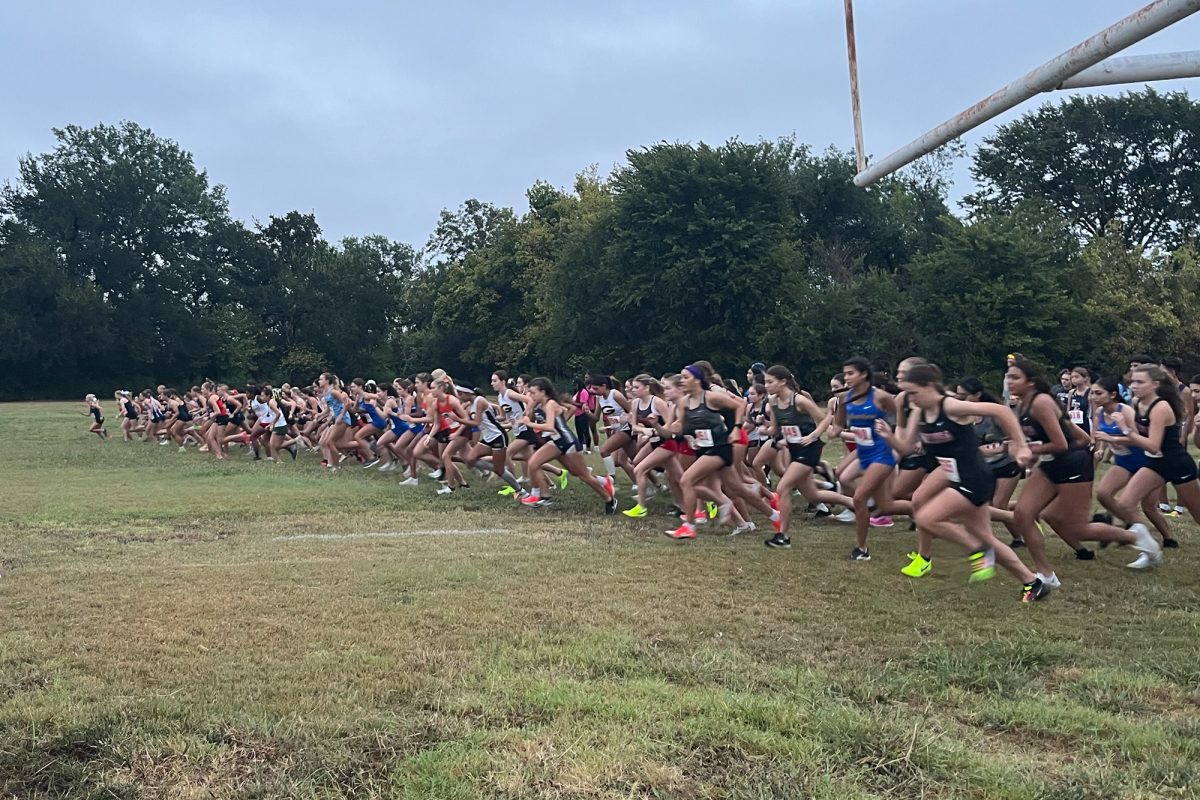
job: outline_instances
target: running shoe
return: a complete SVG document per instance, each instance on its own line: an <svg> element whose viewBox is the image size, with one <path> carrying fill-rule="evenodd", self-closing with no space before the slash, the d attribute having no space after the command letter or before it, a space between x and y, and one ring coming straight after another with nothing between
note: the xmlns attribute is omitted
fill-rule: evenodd
<svg viewBox="0 0 1200 800"><path fill-rule="evenodd" d="M560 490L565 490L568 484L569 474L568 470L564 469L561 469L557 480Z"/></svg>
<svg viewBox="0 0 1200 800"><path fill-rule="evenodd" d="M855 546L850 555L850 560L857 561L868 561L872 559L869 553L866 549L861 549Z"/></svg>
<svg viewBox="0 0 1200 800"><path fill-rule="evenodd" d="M379 472L389 472L395 469L395 462L388 462L379 467Z"/></svg>
<svg viewBox="0 0 1200 800"><path fill-rule="evenodd" d="M418 479L414 477L411 477L399 482L398 486L406 486L410 487L419 485Z"/></svg>
<svg viewBox="0 0 1200 800"><path fill-rule="evenodd" d="M1147 553L1141 553L1134 561L1127 564L1127 567L1133 569L1146 569L1155 565L1155 563Z"/></svg>
<svg viewBox="0 0 1200 800"><path fill-rule="evenodd" d="M1036 572L1035 577L1047 587L1051 589L1061 588L1062 582L1055 573L1052 573L1048 576Z"/></svg>
<svg viewBox="0 0 1200 800"><path fill-rule="evenodd" d="M1075 556L1077 560L1091 561L1095 559L1095 551L1082 547L1075 550Z"/></svg>
<svg viewBox="0 0 1200 800"><path fill-rule="evenodd" d="M541 507L545 504L540 497L536 497L532 495L527 495L518 500L522 505L528 507Z"/></svg>
<svg viewBox="0 0 1200 800"><path fill-rule="evenodd" d="M910 559L910 563L901 569L902 574L914 578L922 577L930 571L932 567L931 560L924 559L918 552L910 552L908 555Z"/></svg>
<svg viewBox="0 0 1200 800"><path fill-rule="evenodd" d="M1162 552L1160 546L1150 534L1145 525L1140 523L1136 523L1128 529L1138 538L1133 546L1143 554L1148 556L1147 563L1140 566L1136 566L1142 559L1138 559L1127 566L1138 569L1159 564L1162 560Z"/></svg>
<svg viewBox="0 0 1200 800"><path fill-rule="evenodd" d="M894 520L889 516L876 516L870 518L869 523L871 527L880 528L890 528L894 526Z"/></svg>
<svg viewBox="0 0 1200 800"><path fill-rule="evenodd" d="M1044 599L1050 592L1052 587L1048 585L1038 577L1032 583L1024 585L1022 590L1021 599L1021 603L1028 603L1038 601Z"/></svg>
<svg viewBox="0 0 1200 800"><path fill-rule="evenodd" d="M1186 512L1186 510L1183 506L1177 505L1174 508L1174 516L1179 517L1183 516Z"/></svg>
<svg viewBox="0 0 1200 800"><path fill-rule="evenodd" d="M686 522L673 531L667 531L666 534L667 535L674 539L696 539L696 533L694 527L686 523Z"/></svg>
<svg viewBox="0 0 1200 800"><path fill-rule="evenodd" d="M814 511L816 518L830 517L833 514L825 503L818 503L815 508Z"/></svg>
<svg viewBox="0 0 1200 800"><path fill-rule="evenodd" d="M443 484L441 488L437 490L435 494L440 495L447 495L452 494L454 490L447 484Z"/></svg>
<svg viewBox="0 0 1200 800"><path fill-rule="evenodd" d="M752 522L748 521L738 524L728 535L731 537L737 536L743 533L751 532L755 530L757 526Z"/></svg>
<svg viewBox="0 0 1200 800"><path fill-rule="evenodd" d="M1017 539L1013 539L1011 543L1010 542L1010 546L1013 550L1023 548L1026 546L1024 540L1019 538Z"/></svg>
<svg viewBox="0 0 1200 800"><path fill-rule="evenodd" d="M1168 537L1164 537L1162 541L1162 548L1167 549L1178 548L1179 544L1177 540L1173 538Z"/></svg>
<svg viewBox="0 0 1200 800"><path fill-rule="evenodd" d="M369 469L379 464L380 459L374 458L361 465L363 469Z"/></svg>
<svg viewBox="0 0 1200 800"><path fill-rule="evenodd" d="M642 518L648 515L648 510L640 504L633 505L633 507L622 512L625 516L632 518Z"/></svg>
<svg viewBox="0 0 1200 800"><path fill-rule="evenodd" d="M995 553L990 547L970 553L968 557L972 572L969 578L969 582L979 582L991 579L995 573Z"/></svg>
<svg viewBox="0 0 1200 800"><path fill-rule="evenodd" d="M429 477L435 480L441 480L444 476L444 469L440 467L434 471L430 473Z"/></svg>
<svg viewBox="0 0 1200 800"><path fill-rule="evenodd" d="M780 533L776 533L776 535L769 539L764 540L764 544L768 547L779 549L789 549L791 545L790 538Z"/></svg>
<svg viewBox="0 0 1200 800"><path fill-rule="evenodd" d="M833 517L834 520L844 523L855 523L855 515L853 510L849 509L844 509L843 511Z"/></svg>
<svg viewBox="0 0 1200 800"><path fill-rule="evenodd" d="M711 501L707 501L705 507L707 511L708 518L712 519L717 517L719 511L718 507L716 503Z"/></svg>
<svg viewBox="0 0 1200 800"><path fill-rule="evenodd" d="M501 496L510 496L515 494L516 490L511 486L506 485L496 493Z"/></svg>
<svg viewBox="0 0 1200 800"><path fill-rule="evenodd" d="M1098 523L1113 524L1113 517L1110 513L1104 512L1100 512L1092 515L1091 522Z"/></svg>

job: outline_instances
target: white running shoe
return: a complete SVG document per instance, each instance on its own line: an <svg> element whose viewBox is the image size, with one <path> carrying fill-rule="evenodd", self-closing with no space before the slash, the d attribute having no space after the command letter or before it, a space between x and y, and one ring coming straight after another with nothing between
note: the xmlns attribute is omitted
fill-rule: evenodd
<svg viewBox="0 0 1200 800"><path fill-rule="evenodd" d="M1141 570L1155 566L1156 562L1151 557L1148 553L1142 553L1133 561L1126 565L1128 568Z"/></svg>
<svg viewBox="0 0 1200 800"><path fill-rule="evenodd" d="M1048 577L1039 572L1040 573L1036 573L1036 577L1041 580L1043 584L1051 588L1056 589L1061 588L1062 584L1056 573L1053 573Z"/></svg>
<svg viewBox="0 0 1200 800"><path fill-rule="evenodd" d="M441 495L447 495L453 493L453 489L447 484L443 484L442 487L434 494Z"/></svg>
<svg viewBox="0 0 1200 800"><path fill-rule="evenodd" d="M736 526L729 534L729 536L737 536L743 533L751 532L756 529L756 525L751 521L746 521Z"/></svg>
<svg viewBox="0 0 1200 800"><path fill-rule="evenodd" d="M1133 546L1146 558L1145 563L1140 563L1144 559L1140 557L1127 566L1138 569L1159 564L1162 560L1162 554L1161 547L1149 532L1148 528L1143 523L1135 523L1128 528L1137 538Z"/></svg>
<svg viewBox="0 0 1200 800"><path fill-rule="evenodd" d="M398 483L399 486L415 486L419 485L419 481L414 477L410 477L405 480Z"/></svg>
<svg viewBox="0 0 1200 800"><path fill-rule="evenodd" d="M855 515L853 510L849 509L845 509L840 513L832 517L836 521L844 523L855 523Z"/></svg>

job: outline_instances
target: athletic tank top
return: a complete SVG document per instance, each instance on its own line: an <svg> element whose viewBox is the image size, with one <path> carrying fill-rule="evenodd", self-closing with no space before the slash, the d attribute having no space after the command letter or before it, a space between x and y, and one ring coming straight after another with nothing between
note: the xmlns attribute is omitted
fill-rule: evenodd
<svg viewBox="0 0 1200 800"><path fill-rule="evenodd" d="M1118 403L1112 418L1101 407L1098 418L1098 431L1114 436L1124 436L1120 423L1117 420L1124 408L1124 404ZM1109 443L1109 447L1114 455L1123 456L1142 453L1141 449L1122 444Z"/></svg>
<svg viewBox="0 0 1200 800"><path fill-rule="evenodd" d="M1091 422L1088 403L1086 394L1082 395L1073 390L1068 394L1067 407L1067 414L1070 421L1081 428L1086 432L1091 433Z"/></svg>
<svg viewBox="0 0 1200 800"><path fill-rule="evenodd" d="M654 411L654 400L650 399L646 408L641 407L640 401L635 401L635 416L638 423L650 429L650 442L657 442L662 439L652 425L657 424L661 425L663 420L662 416Z"/></svg>
<svg viewBox="0 0 1200 800"><path fill-rule="evenodd" d="M788 403L782 406L774 405L775 419L778 425L780 433L786 443L791 444L797 444L816 429L816 424L810 415L795 408L796 393L792 393Z"/></svg>
<svg viewBox="0 0 1200 800"><path fill-rule="evenodd" d="M454 431L461 427L461 423L453 416L453 412L449 397L447 397L437 402L437 431Z"/></svg>
<svg viewBox="0 0 1200 800"><path fill-rule="evenodd" d="M873 386L857 403L851 396L852 390L847 390L844 405L848 429L854 435L857 446L868 452L888 448L887 442L876 438L874 428L876 420L886 420L887 416L875 403L875 390Z"/></svg>
<svg viewBox="0 0 1200 800"><path fill-rule="evenodd" d="M983 458L979 450L979 442L973 423L957 423L944 412L945 397L939 403L937 418L928 422L922 409L915 409L921 416L919 431L924 452L936 459L947 478L956 483L961 482L961 475L971 472L981 473L985 471Z"/></svg>
<svg viewBox="0 0 1200 800"><path fill-rule="evenodd" d="M350 418L348 413L346 413L344 404L340 401L331 392L324 396L323 400L330 410L330 419L335 422L340 421L350 424Z"/></svg>
<svg viewBox="0 0 1200 800"><path fill-rule="evenodd" d="M476 411L482 405L483 409L483 413L478 416L478 424L480 431L482 441L491 441L498 438L502 438L503 432L495 415L490 404L483 398L476 399Z"/></svg>
<svg viewBox="0 0 1200 800"><path fill-rule="evenodd" d="M512 397L506 389L498 395L498 403L507 418L510 422L524 414L524 405L518 400ZM519 434L527 428L524 424L516 425L515 432Z"/></svg>
<svg viewBox="0 0 1200 800"><path fill-rule="evenodd" d="M364 401L359 401L357 405L359 410L368 416L372 425L377 428L381 429L385 428L387 424L383 417L379 412L375 405Z"/></svg>
<svg viewBox="0 0 1200 800"><path fill-rule="evenodd" d="M1158 454L1153 454L1148 451L1144 455L1153 458L1164 458L1177 457L1181 454L1186 455L1186 451L1180 439L1182 427L1177 418L1176 422L1164 428ZM1149 436L1150 428L1150 417L1153 407L1164 400L1157 398L1146 408L1145 414L1136 409L1136 422L1139 433L1143 436Z"/></svg>
<svg viewBox="0 0 1200 800"><path fill-rule="evenodd" d="M599 406L604 415L611 418L616 419L624 412L620 405L616 399L616 389L610 389L606 396L599 400ZM621 431L627 431L631 428L626 424L617 426L616 430Z"/></svg>
<svg viewBox="0 0 1200 800"><path fill-rule="evenodd" d="M974 431L977 439L981 445L994 444L1005 441L1006 437L993 418L985 417L978 422L974 423ZM994 469L1006 466L1014 461L1011 455L1006 451L998 455L985 456L984 459L987 464Z"/></svg>
<svg viewBox="0 0 1200 800"><path fill-rule="evenodd" d="M729 430L721 413L707 406L707 391L702 391L699 404L695 407L685 406L683 431L690 436L696 448L711 448L728 444Z"/></svg>
<svg viewBox="0 0 1200 800"><path fill-rule="evenodd" d="M1037 420L1031 415L1030 410L1033 401L1031 400L1029 406L1020 409L1019 423L1026 438L1030 444L1037 443L1048 443L1050 438L1045 430ZM1080 449L1071 436L1067 420L1061 410L1057 421L1067 444L1067 451ZM1044 453L1038 457L1041 462L1054 460L1055 454ZM1037 395L1033 395L1035 400Z"/></svg>

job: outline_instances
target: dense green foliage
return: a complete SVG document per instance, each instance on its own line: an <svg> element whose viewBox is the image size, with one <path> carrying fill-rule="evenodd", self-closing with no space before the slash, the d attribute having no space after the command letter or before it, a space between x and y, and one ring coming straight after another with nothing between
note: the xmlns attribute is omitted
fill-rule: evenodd
<svg viewBox="0 0 1200 800"><path fill-rule="evenodd" d="M836 149L819 153L792 140L707 145L664 143L632 151L611 175L583 172L568 191L539 181L527 191L530 209L523 215L473 199L443 214L423 248L374 236L327 242L314 216L288 212L252 228L231 218L224 195L180 146L134 124L58 130L54 151L21 159L19 179L0 193L0 367L7 377L2 396L62 395L156 382L306 380L321 368L384 379L437 365L479 383L497 366L563 376L597 368L618 372L673 369L702 356L733 375L753 360L780 361L820 384L852 353L892 361L912 352L927 355L952 372L995 374L1013 349L1055 365L1082 363L1107 372L1136 350L1187 357L1200 350L1200 329L1185 307L1200 286L1194 146L1198 105L1183 96L1147 92L1050 104L1002 128L976 153L973 171L980 184L967 222L952 216L946 204L946 159L926 163L864 191L852 187L853 159Z"/></svg>

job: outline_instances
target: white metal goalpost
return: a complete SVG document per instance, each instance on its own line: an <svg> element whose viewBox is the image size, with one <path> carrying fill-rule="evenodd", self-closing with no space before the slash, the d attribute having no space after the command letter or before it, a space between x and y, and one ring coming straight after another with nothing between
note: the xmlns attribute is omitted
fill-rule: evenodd
<svg viewBox="0 0 1200 800"><path fill-rule="evenodd" d="M853 9L853 0L844 0L851 95L858 172L853 180L857 187L867 187L970 130L1039 94L1048 91L1180 78L1200 77L1200 51L1116 58L1110 56L1200 11L1200 0L1155 0L1132 14L1029 72L873 164L868 165L863 140Z"/></svg>

